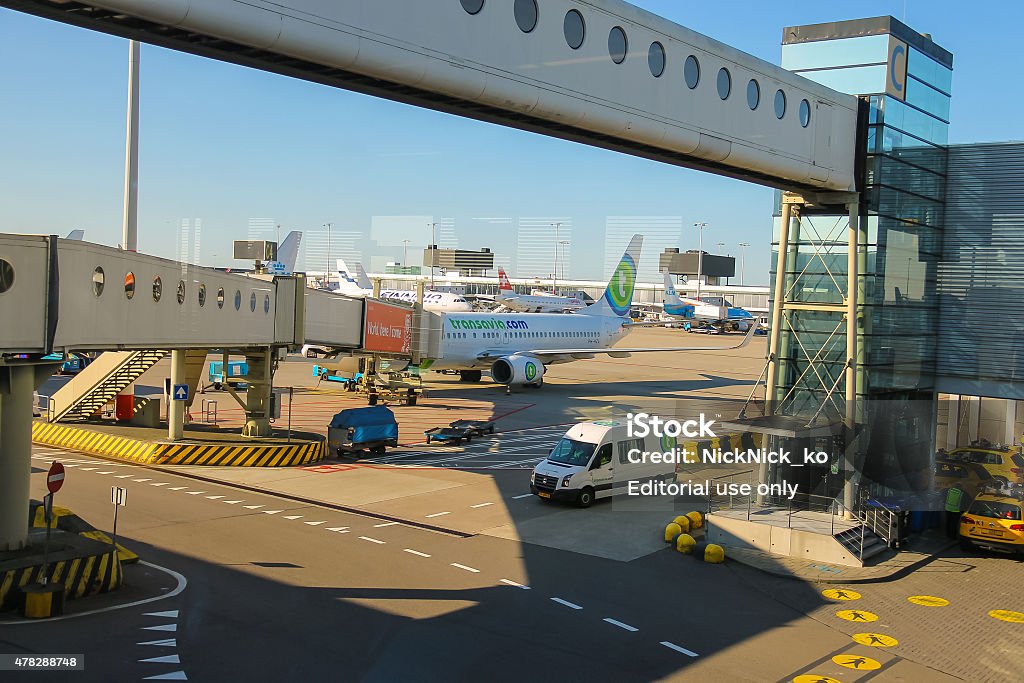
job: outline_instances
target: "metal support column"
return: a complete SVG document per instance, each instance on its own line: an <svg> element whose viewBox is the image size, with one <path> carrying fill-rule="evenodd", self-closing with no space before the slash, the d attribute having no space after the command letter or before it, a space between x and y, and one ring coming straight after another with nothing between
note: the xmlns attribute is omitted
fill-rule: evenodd
<svg viewBox="0 0 1024 683"><path fill-rule="evenodd" d="M857 398L860 368L858 353L858 336L859 332L858 307L860 280L860 230L859 199L848 203L849 215L848 238L846 319L847 323L846 346L847 365L845 371L845 425L847 430L846 461L844 469L844 488L843 492L844 514L850 520L855 504L855 492L856 482L854 477L859 443L858 425L862 422L859 404Z"/></svg>
<svg viewBox="0 0 1024 683"><path fill-rule="evenodd" d="M246 422L241 435L248 437L261 437L270 436L272 432L270 424L270 405L272 389L272 351L269 347L256 352L246 352L246 360L250 370L247 379L248 388L246 396Z"/></svg>
<svg viewBox="0 0 1024 683"><path fill-rule="evenodd" d="M170 404L168 408L168 438L172 441L180 440L183 436L183 428L187 402L175 399L173 387L187 383L185 369L185 360L186 354L185 350L176 349L171 351L171 375L170 379L171 389ZM225 374L227 374L227 369L225 365Z"/></svg>
<svg viewBox="0 0 1024 683"><path fill-rule="evenodd" d="M0 366L0 551L23 549L27 541L31 464L31 448L32 408L35 371L34 366Z"/></svg>
<svg viewBox="0 0 1024 683"><path fill-rule="evenodd" d="M774 288L768 359L768 369L766 381L766 392L765 396L766 414L775 414L775 397L779 376L778 350L780 338L782 334L782 322L783 304L786 294L786 283L787 257L789 249L789 232L793 205L784 201L781 208L781 215L779 241Z"/></svg>

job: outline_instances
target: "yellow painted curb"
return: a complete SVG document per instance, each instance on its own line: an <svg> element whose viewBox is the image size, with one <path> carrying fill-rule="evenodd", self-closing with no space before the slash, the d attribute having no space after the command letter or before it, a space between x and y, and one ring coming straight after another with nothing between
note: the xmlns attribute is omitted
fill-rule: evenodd
<svg viewBox="0 0 1024 683"><path fill-rule="evenodd" d="M114 553L112 551L101 554L66 560L51 561L49 565L50 581L64 583L66 599L72 599L110 591L121 585L123 578L120 562L114 560ZM21 587L40 579L41 565L34 565L0 572L0 610L12 609L17 606Z"/></svg>
<svg viewBox="0 0 1024 683"><path fill-rule="evenodd" d="M311 464L323 460L326 455L326 441L308 442L280 445L210 444L186 444L151 442L110 435L86 429L35 421L32 428L32 440L36 443L103 455L141 464L207 465L214 466L281 467Z"/></svg>

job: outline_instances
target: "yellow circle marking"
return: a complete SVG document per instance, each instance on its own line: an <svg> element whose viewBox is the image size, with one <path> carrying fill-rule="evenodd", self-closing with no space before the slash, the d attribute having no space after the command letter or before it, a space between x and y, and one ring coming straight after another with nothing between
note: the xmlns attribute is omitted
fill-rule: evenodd
<svg viewBox="0 0 1024 683"><path fill-rule="evenodd" d="M898 640L890 636L877 633L859 633L852 636L853 640L858 643L866 646L887 648L898 646Z"/></svg>
<svg viewBox="0 0 1024 683"><path fill-rule="evenodd" d="M849 601L861 599L861 594L855 591L843 589L827 589L822 591L823 596L829 599L841 601Z"/></svg>
<svg viewBox="0 0 1024 683"><path fill-rule="evenodd" d="M949 601L940 597L924 595L908 596L908 601L914 604L932 607L940 607L949 605Z"/></svg>
<svg viewBox="0 0 1024 683"><path fill-rule="evenodd" d="M881 668L881 663L876 660L867 657L856 655L847 654L845 655L839 655L832 657L832 661L840 666L861 671L875 670Z"/></svg>
<svg viewBox="0 0 1024 683"><path fill-rule="evenodd" d="M878 616L870 612L859 610L842 610L835 613L837 617L848 621L864 623L878 621Z"/></svg>
<svg viewBox="0 0 1024 683"><path fill-rule="evenodd" d="M837 679L824 675L806 674L797 676L791 681L794 683L842 683Z"/></svg>
<svg viewBox="0 0 1024 683"><path fill-rule="evenodd" d="M988 613L989 616L1000 620L1012 623L1024 623L1024 613L1007 610L993 610Z"/></svg>

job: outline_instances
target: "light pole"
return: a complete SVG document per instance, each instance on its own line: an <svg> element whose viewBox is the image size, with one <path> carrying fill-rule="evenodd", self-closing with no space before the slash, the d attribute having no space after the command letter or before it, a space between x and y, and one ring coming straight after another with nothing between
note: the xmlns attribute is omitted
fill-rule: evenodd
<svg viewBox="0 0 1024 683"><path fill-rule="evenodd" d="M707 226L706 222L693 223L698 230L699 239L698 256L697 285L696 292L696 301L700 301L701 288L702 270L703 251L702 244L702 235L703 229Z"/></svg>
<svg viewBox="0 0 1024 683"><path fill-rule="evenodd" d="M737 245L741 248L741 264L740 281L740 285L745 285L744 271L745 273L745 249L750 246L750 243L742 242Z"/></svg>
<svg viewBox="0 0 1024 683"><path fill-rule="evenodd" d="M437 223L432 221L429 225L431 229L431 243L430 247L431 253L431 262L430 266L431 270L430 275L430 282L432 291L434 287L434 270L435 272L434 264L436 257L436 227Z"/></svg>
<svg viewBox="0 0 1024 683"><path fill-rule="evenodd" d="M559 245L558 234L559 228L561 224L559 221L551 224L555 231L554 244L554 260L552 278L552 293L557 295L557 271L558 243Z"/></svg>
<svg viewBox="0 0 1024 683"><path fill-rule="evenodd" d="M563 280L566 280L565 267L564 269L565 252L567 248L571 241L565 240L561 240L558 244L562 245L562 264L561 262Z"/></svg>
<svg viewBox="0 0 1024 683"><path fill-rule="evenodd" d="M721 256L722 247L725 245L725 242L717 242L717 255Z"/></svg>
<svg viewBox="0 0 1024 683"><path fill-rule="evenodd" d="M328 236L327 259L327 267L325 271L325 276L324 281L329 289L330 276L331 268L330 270L331 256L331 233L332 223L329 222L323 225L327 230Z"/></svg>

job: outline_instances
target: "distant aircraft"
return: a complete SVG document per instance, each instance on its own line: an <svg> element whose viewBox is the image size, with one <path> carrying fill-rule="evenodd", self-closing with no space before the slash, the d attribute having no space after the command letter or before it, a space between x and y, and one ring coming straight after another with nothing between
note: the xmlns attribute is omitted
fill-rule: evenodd
<svg viewBox="0 0 1024 683"><path fill-rule="evenodd" d="M84 229L72 229L69 233L65 239L75 241L83 241L85 232Z"/></svg>
<svg viewBox="0 0 1024 683"><path fill-rule="evenodd" d="M603 353L613 357L627 357L634 353L669 351L723 350L739 348L749 343L753 328L738 345L719 347L631 348L614 346L635 324L629 318L643 236L634 234L600 300L576 313L552 314L539 313L515 315L486 313L447 313L442 315L442 334L439 358L421 361L420 369L459 371L462 381L479 381L486 368L495 382L508 386L542 386L546 365L590 358Z"/></svg>
<svg viewBox="0 0 1024 683"><path fill-rule="evenodd" d="M691 318L699 322L709 324L723 331L730 330L746 331L752 326L756 326L757 320L745 309L731 306L723 297L706 297L702 299L683 298L678 295L671 275L667 271L664 275L665 293L663 307L664 313L671 316Z"/></svg>
<svg viewBox="0 0 1024 683"><path fill-rule="evenodd" d="M265 265L266 272L276 275L291 275L294 271L298 256L302 235L302 231L291 231L277 248L277 260L268 262Z"/></svg>
<svg viewBox="0 0 1024 683"><path fill-rule="evenodd" d="M339 286L335 291L341 294L356 298L373 297L373 286L361 264L356 263L356 270L354 274L349 269L344 260L337 260L337 267L339 278ZM436 312L464 312L473 311L472 306L464 296L457 294L425 290L423 302L424 310ZM416 302L416 292L412 290L386 290L382 289L379 294L380 299L412 304Z"/></svg>
<svg viewBox="0 0 1024 683"><path fill-rule="evenodd" d="M587 304L582 299L575 297L565 297L547 293L540 293L535 290L533 294L529 295L515 293L503 268L499 268L499 293L493 300L498 303L513 311L520 312L549 313L576 310L585 308Z"/></svg>

